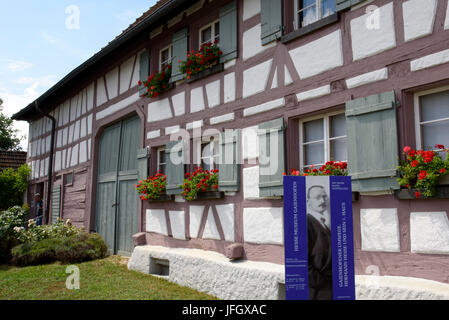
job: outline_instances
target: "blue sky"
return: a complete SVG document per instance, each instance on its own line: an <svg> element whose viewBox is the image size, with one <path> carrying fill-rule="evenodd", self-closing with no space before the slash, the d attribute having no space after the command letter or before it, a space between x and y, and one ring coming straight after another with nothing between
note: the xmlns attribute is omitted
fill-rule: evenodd
<svg viewBox="0 0 449 320"><path fill-rule="evenodd" d="M71 71L92 56L111 41L154 4L157 0L135 0L131 1L109 0L98 1L78 0L67 1L63 0L23 0L19 1L0 1L0 8L0 68L0 97L3 101L4 112L9 116L26 106L50 88ZM15 126L21 131L21 135L28 134L28 124L24 122L16 122ZM25 148L25 141L21 144Z"/></svg>

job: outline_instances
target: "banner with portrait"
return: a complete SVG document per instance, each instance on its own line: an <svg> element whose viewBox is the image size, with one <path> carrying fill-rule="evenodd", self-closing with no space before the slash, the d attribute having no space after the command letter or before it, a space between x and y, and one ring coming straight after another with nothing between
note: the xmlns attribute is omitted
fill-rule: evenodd
<svg viewBox="0 0 449 320"><path fill-rule="evenodd" d="M285 284L287 300L355 300L355 292L353 229L351 178L344 176L284 176L284 235L285 257Z"/></svg>

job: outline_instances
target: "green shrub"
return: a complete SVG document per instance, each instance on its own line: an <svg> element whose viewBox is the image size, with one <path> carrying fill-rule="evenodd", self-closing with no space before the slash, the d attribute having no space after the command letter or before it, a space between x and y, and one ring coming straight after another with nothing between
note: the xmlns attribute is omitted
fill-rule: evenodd
<svg viewBox="0 0 449 320"><path fill-rule="evenodd" d="M50 225L46 225L36 226L34 219L29 221L27 229L16 229L16 236L18 240L22 243L28 243L40 241L47 239L68 237L80 234L84 232L83 228L78 228L72 225L69 219L64 223L63 219L58 219L58 221Z"/></svg>
<svg viewBox="0 0 449 320"><path fill-rule="evenodd" d="M31 170L27 164L24 164L16 170L11 169L13 168L8 168L0 172L0 210L23 204L22 203L23 195L27 188L29 178Z"/></svg>
<svg viewBox="0 0 449 320"><path fill-rule="evenodd" d="M4 211L0 212L0 263L7 262L10 258L10 254L11 248L20 243L20 241L17 236L18 232L23 231L27 221L29 207L24 205L23 207L16 206Z"/></svg>
<svg viewBox="0 0 449 320"><path fill-rule="evenodd" d="M74 263L78 263L91 260L103 258L107 256L107 247L103 239L97 234L90 234L84 232L74 235L55 238L49 238L38 241L24 243L13 248L12 251L12 262L16 265L20 266L35 265L50 263L57 261L67 264Z"/></svg>

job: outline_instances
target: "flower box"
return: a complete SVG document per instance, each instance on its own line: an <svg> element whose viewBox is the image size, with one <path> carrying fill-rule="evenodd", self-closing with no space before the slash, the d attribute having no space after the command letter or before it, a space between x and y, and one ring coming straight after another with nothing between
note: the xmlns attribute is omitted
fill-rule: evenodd
<svg viewBox="0 0 449 320"><path fill-rule="evenodd" d="M206 192L201 192L197 193L195 200L207 200L216 199L220 199L224 198L224 192L216 191L204 191Z"/></svg>
<svg viewBox="0 0 449 320"><path fill-rule="evenodd" d="M418 191L417 189L404 189L396 190L394 194L396 199L403 200L412 200L416 199L420 200L431 199L449 199L449 186L438 186L437 185L435 194L431 197L426 197L422 195L418 196L417 198L415 192L419 192Z"/></svg>
<svg viewBox="0 0 449 320"><path fill-rule="evenodd" d="M223 71L224 69L224 64L222 63L218 63L220 64L217 64L208 69L206 69L198 73L191 76L190 79L186 79L186 83L191 83L202 78L204 78Z"/></svg>
<svg viewBox="0 0 449 320"><path fill-rule="evenodd" d="M173 200L173 196L172 195L162 194L161 194L158 199L148 199L148 202L162 202L171 201Z"/></svg>

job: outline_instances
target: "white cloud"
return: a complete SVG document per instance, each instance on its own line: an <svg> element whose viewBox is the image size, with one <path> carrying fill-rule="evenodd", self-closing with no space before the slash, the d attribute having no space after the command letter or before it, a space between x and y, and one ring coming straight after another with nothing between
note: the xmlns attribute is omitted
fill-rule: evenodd
<svg viewBox="0 0 449 320"><path fill-rule="evenodd" d="M15 72L19 71L23 71L32 67L33 65L34 64L25 61L21 61L17 60L15 61L9 61L7 65L7 67L10 71Z"/></svg>
<svg viewBox="0 0 449 320"><path fill-rule="evenodd" d="M18 78L19 79L14 80L14 83L25 85L33 84L37 82L38 82L40 87L44 87L47 88L51 87L56 83L56 79L57 79L55 75L45 75L47 76L35 77L26 77L26 76Z"/></svg>
<svg viewBox="0 0 449 320"><path fill-rule="evenodd" d="M11 116L27 106L40 96L43 93L38 91L39 82L34 82L33 84L25 89L22 94L14 94L9 92L4 89L0 89L0 97L3 101L3 110L4 114L10 117ZM26 121L14 121L13 126L19 130L19 136L23 136L28 137L28 132L29 126ZM27 139L21 140L21 145L24 150L27 150Z"/></svg>

